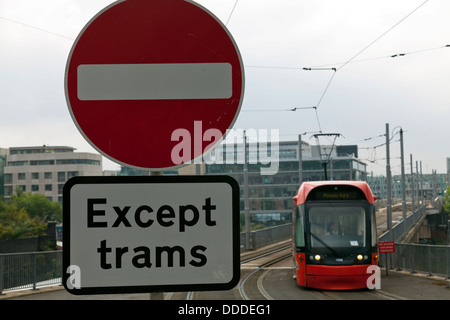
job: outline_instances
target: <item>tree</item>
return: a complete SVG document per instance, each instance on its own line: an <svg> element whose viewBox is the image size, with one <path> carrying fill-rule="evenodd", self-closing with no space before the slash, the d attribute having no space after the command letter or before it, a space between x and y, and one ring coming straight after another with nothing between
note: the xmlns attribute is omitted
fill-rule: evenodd
<svg viewBox="0 0 450 320"><path fill-rule="evenodd" d="M13 194L8 202L16 206L17 209L24 209L32 219L36 217L45 221L55 220L61 223L62 219L62 207L60 203L50 201L50 200L43 195L36 193L26 193L19 188L16 190L16 194Z"/></svg>
<svg viewBox="0 0 450 320"><path fill-rule="evenodd" d="M13 204L0 201L0 240L8 240L28 237L45 234L47 227L47 223L38 217L31 218L24 209L19 209Z"/></svg>
<svg viewBox="0 0 450 320"><path fill-rule="evenodd" d="M443 206L446 213L450 215L450 185L446 190L443 197Z"/></svg>
<svg viewBox="0 0 450 320"><path fill-rule="evenodd" d="M43 235L47 233L47 222L53 220L62 221L62 208L61 204L52 202L44 196L40 194L25 193L21 189L17 189L15 194L13 194L9 200L5 201L0 200L0 240L8 240Z"/></svg>

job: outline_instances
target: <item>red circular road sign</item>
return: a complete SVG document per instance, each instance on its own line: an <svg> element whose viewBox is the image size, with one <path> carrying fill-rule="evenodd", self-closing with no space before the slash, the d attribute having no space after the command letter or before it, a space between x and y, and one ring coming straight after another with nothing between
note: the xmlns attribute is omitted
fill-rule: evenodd
<svg viewBox="0 0 450 320"><path fill-rule="evenodd" d="M123 165L154 170L163 170L183 165L213 148L233 125L239 113L244 93L244 72L241 56L234 40L224 25L210 12L195 2L178 0L129 0L115 2L98 13L84 28L75 41L68 58L65 76L66 99L70 113L77 127L86 140L104 156Z"/></svg>

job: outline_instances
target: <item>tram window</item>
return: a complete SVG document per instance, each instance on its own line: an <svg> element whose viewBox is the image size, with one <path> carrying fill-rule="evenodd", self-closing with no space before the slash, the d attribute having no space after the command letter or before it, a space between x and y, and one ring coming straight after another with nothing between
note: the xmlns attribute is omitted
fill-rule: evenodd
<svg viewBox="0 0 450 320"><path fill-rule="evenodd" d="M323 247L326 245L334 247L360 247L365 246L365 212L364 208L352 206L312 206L309 210L310 229L312 234L311 241L313 247Z"/></svg>
<svg viewBox="0 0 450 320"><path fill-rule="evenodd" d="M303 208L297 207L296 210L295 230L295 242L297 247L304 247L305 245L304 227L303 218Z"/></svg>

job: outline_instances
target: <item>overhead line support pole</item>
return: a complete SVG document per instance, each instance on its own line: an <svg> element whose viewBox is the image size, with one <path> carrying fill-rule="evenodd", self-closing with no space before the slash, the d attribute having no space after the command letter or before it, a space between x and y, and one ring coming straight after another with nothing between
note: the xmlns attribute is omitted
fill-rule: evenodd
<svg viewBox="0 0 450 320"><path fill-rule="evenodd" d="M250 250L250 235L251 237L250 228L250 214L249 210L248 177L248 153L247 140L246 131L244 131L244 189L245 199L244 203L245 211L245 246L246 250Z"/></svg>
<svg viewBox="0 0 450 320"><path fill-rule="evenodd" d="M404 156L403 132L403 131L401 127L400 130L400 135L401 155L401 175L402 195L402 215L403 221L406 221L406 190L405 175Z"/></svg>

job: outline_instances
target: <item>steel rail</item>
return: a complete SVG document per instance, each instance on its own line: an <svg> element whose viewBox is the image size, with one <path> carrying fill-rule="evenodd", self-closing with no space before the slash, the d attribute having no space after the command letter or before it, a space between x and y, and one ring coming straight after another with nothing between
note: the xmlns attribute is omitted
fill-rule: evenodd
<svg viewBox="0 0 450 320"><path fill-rule="evenodd" d="M243 300L250 300L250 299L246 293L244 287L247 280L256 273L261 270L267 267L283 260L287 258L291 257L291 253L286 255L282 256L265 263L258 267L255 267L255 270L252 271L248 274L240 281L239 286L239 292ZM275 251L270 253L272 254L283 250L287 248L282 248L284 249L279 249ZM264 254L263 257L271 254ZM255 259L249 260L251 261L257 259L256 257Z"/></svg>

